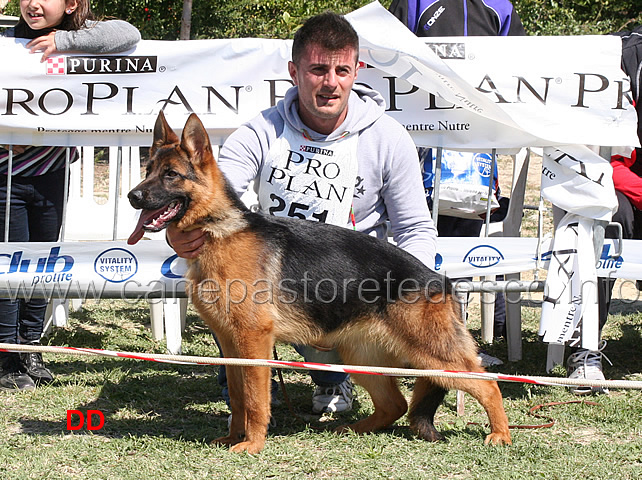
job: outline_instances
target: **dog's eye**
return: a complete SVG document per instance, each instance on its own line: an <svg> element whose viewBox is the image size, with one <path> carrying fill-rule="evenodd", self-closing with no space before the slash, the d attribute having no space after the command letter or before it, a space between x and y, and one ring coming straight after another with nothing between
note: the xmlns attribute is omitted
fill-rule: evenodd
<svg viewBox="0 0 642 480"><path fill-rule="evenodd" d="M173 178L179 176L179 173L173 170L168 170L165 174L166 177Z"/></svg>

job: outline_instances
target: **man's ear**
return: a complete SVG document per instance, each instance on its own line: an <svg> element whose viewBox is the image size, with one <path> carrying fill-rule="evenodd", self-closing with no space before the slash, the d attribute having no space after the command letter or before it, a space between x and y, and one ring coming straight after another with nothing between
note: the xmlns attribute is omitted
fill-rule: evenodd
<svg viewBox="0 0 642 480"><path fill-rule="evenodd" d="M181 144L181 148L187 152L193 163L198 163L203 160L212 156L212 149L208 134L200 119L196 114L192 113L189 117L182 132Z"/></svg>
<svg viewBox="0 0 642 480"><path fill-rule="evenodd" d="M292 61L288 61L288 71L293 82L295 86L298 86L297 75L298 70L296 65Z"/></svg>
<svg viewBox="0 0 642 480"><path fill-rule="evenodd" d="M155 124L153 132L153 141L150 150L150 156L153 156L156 150L166 145L178 143L179 140L177 135L173 131L167 122L161 109L158 115Z"/></svg>

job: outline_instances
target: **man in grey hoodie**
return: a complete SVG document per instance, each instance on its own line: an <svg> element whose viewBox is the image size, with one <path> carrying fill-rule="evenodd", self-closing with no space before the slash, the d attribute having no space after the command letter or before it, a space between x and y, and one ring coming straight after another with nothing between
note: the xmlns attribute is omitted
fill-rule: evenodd
<svg viewBox="0 0 642 480"><path fill-rule="evenodd" d="M385 102L378 92L355 84L358 71L359 37L345 17L327 12L308 19L295 35L288 69L294 85L280 102L243 125L228 138L220 151L219 166L237 193L244 194L252 180L259 200L259 208L267 213L341 225L386 240L390 232L397 245L415 256L433 270L436 250L436 231L426 203L416 146L403 126L385 114ZM312 371L311 376L317 387L313 395L313 409L316 413L345 411L352 407L352 384L347 373ZM204 240L202 231L182 232L172 225L167 232L169 242L181 258L193 258L198 255ZM340 363L336 352L315 350L311 347L296 346L307 362Z"/></svg>

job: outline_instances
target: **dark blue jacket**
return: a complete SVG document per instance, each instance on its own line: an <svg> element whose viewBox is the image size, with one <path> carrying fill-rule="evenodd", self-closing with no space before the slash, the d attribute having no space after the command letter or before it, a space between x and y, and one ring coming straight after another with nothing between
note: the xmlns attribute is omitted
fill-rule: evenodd
<svg viewBox="0 0 642 480"><path fill-rule="evenodd" d="M413 32L420 37L453 36L493 36L526 35L518 14L509 0L393 0L389 10Z"/></svg>
<svg viewBox="0 0 642 480"><path fill-rule="evenodd" d="M638 138L642 144L642 26L639 26L630 32L620 32L616 34L622 38L622 68L629 77L631 84L631 94L634 102L638 117ZM637 153L638 175L642 176L642 149L638 148Z"/></svg>

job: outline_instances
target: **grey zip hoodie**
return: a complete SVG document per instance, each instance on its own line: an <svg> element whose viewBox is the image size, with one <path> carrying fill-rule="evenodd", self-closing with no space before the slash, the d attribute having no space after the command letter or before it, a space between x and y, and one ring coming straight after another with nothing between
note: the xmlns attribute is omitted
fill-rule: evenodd
<svg viewBox="0 0 642 480"><path fill-rule="evenodd" d="M255 191L266 158L272 144L283 132L285 121L293 130L304 133L313 140L330 142L339 138L346 132L359 132L358 149L358 176L354 192L353 205L357 230L382 239L387 239L389 228L396 244L416 257L430 268L434 270L436 249L436 230L426 203L416 147L410 136L400 124L385 114L385 102L378 92L355 84L348 103L348 114L342 125L329 135L323 135L311 130L303 124L298 114L298 87L292 87L275 107L266 110L237 129L225 142L220 151L219 166L238 195L243 195L251 181L255 180Z"/></svg>

